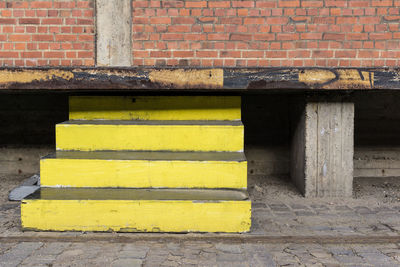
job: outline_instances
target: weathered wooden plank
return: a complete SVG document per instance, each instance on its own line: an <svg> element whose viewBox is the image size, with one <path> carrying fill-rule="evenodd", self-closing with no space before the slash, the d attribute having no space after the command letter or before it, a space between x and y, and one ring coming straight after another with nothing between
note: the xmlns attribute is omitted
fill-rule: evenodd
<svg viewBox="0 0 400 267"><path fill-rule="evenodd" d="M302 69L293 68L223 69L216 68L212 69L134 68L34 68L0 68L0 90L48 89L53 90L107 90L111 89L130 90L166 90L175 89L198 90L220 90L225 91L236 90L349 90L400 89L400 69L320 69L316 68Z"/></svg>

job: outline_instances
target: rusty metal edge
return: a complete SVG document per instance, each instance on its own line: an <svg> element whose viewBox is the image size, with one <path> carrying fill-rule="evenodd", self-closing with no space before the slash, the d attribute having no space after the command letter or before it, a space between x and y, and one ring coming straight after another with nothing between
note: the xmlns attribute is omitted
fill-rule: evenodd
<svg viewBox="0 0 400 267"><path fill-rule="evenodd" d="M91 91L111 90L160 91L176 90L181 91L267 91L275 90L280 91L290 90L299 91L312 91L321 90L325 91L342 90L400 90L400 68L269 68L154 68L146 67L140 68L130 67L108 68L104 67L66 68L1 68L0 70L0 91L48 90Z"/></svg>

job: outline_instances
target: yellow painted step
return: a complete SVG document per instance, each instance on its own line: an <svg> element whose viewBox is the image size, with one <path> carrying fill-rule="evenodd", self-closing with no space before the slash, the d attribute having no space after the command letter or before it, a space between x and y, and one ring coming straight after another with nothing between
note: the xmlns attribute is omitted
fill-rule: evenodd
<svg viewBox="0 0 400 267"><path fill-rule="evenodd" d="M69 98L70 112L70 119L73 120L166 120L241 120L241 100L240 96L128 96L73 96Z"/></svg>
<svg viewBox="0 0 400 267"><path fill-rule="evenodd" d="M98 187L169 188L247 188L247 163L243 152L131 152L113 151L97 152L56 151L56 153L41 159L40 166L41 186L48 187L62 186L67 187Z"/></svg>
<svg viewBox="0 0 400 267"><path fill-rule="evenodd" d="M160 189L156 190L142 189L71 189L42 188L21 202L21 221L23 230L77 231L108 231L133 232L246 232L250 230L251 220L251 204L246 191L226 190L206 190L190 189L186 190L172 189Z"/></svg>
<svg viewBox="0 0 400 267"><path fill-rule="evenodd" d="M239 152L243 151L243 145L244 135L243 124L239 121L103 121L95 120L91 121L78 120L74 121L69 121L56 125L56 146L57 150L78 150L83 151L106 150L126 150L149 151L226 151Z"/></svg>

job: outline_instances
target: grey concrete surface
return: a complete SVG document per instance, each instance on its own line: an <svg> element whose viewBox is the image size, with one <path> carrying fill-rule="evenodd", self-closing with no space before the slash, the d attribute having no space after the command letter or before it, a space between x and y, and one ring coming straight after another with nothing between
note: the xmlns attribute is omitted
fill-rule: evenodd
<svg viewBox="0 0 400 267"><path fill-rule="evenodd" d="M299 122L297 124L292 143L291 177L302 193L307 197L348 197L352 195L353 175L354 131L354 104L343 102L310 102L305 104L304 110Z"/></svg>
<svg viewBox="0 0 400 267"><path fill-rule="evenodd" d="M132 51L131 38L132 38L131 31L132 24L131 23L132 18L131 5L131 0L96 0L96 21L97 39L96 62L98 66L131 66Z"/></svg>

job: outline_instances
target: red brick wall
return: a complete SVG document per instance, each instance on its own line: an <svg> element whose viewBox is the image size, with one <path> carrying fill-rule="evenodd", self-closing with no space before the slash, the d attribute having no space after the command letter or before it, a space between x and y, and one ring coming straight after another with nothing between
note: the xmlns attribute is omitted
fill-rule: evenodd
<svg viewBox="0 0 400 267"><path fill-rule="evenodd" d="M26 1L0 0L0 66L65 66L94 65L94 0L66 0Z"/></svg>
<svg viewBox="0 0 400 267"><path fill-rule="evenodd" d="M282 66L337 67L367 67L400 66L400 0L206 0L132 0L133 66L159 66L168 65L173 66L278 67ZM0 0L0 66L79 66L84 65L93 66L95 62L94 4L95 0L60 0L26 1Z"/></svg>
<svg viewBox="0 0 400 267"><path fill-rule="evenodd" d="M400 0L250 0L166 0L162 1L144 0L133 0L133 65L229 66L236 67L254 66L265 67L295 66L343 67L399 66L400 50Z"/></svg>

